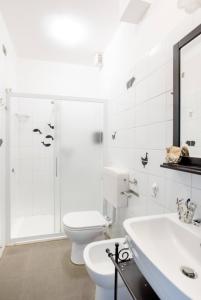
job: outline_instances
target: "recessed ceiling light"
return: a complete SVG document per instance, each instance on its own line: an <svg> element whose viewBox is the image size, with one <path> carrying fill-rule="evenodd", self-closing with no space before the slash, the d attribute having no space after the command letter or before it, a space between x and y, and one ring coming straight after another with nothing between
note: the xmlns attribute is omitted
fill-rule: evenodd
<svg viewBox="0 0 201 300"><path fill-rule="evenodd" d="M48 31L48 35L52 38L56 40L60 43L67 46L74 46L79 44L86 40L87 36L87 31L85 25L81 23L73 17L67 16L58 15L58 16L51 17L47 19L46 26Z"/></svg>

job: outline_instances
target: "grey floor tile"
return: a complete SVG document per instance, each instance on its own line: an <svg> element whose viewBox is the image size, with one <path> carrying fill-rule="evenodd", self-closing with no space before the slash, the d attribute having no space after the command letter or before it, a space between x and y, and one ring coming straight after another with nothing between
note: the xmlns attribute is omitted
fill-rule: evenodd
<svg viewBox="0 0 201 300"><path fill-rule="evenodd" d="M71 246L69 241L65 240L60 240L56 241L46 242L11 247L7 247L3 256L0 262L0 300L82 300L94 300L95 287L88 275L84 266L76 266L71 263L70 258L70 252Z"/></svg>

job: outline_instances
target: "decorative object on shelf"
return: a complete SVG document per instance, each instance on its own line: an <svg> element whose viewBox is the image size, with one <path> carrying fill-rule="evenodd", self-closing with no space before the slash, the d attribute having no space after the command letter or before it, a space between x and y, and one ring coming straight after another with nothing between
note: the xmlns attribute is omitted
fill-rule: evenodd
<svg viewBox="0 0 201 300"><path fill-rule="evenodd" d="M169 163L179 163L181 161L182 157L189 157L189 152L188 147L189 146L185 145L181 147L171 146L166 148L166 162Z"/></svg>
<svg viewBox="0 0 201 300"><path fill-rule="evenodd" d="M186 10L184 11L188 13L190 14L194 12L198 9L201 8L201 0L178 0L178 8Z"/></svg>
<svg viewBox="0 0 201 300"><path fill-rule="evenodd" d="M51 129L54 129L54 124L53 126L50 122L48 125Z"/></svg>
<svg viewBox="0 0 201 300"><path fill-rule="evenodd" d="M115 140L116 138L117 131L114 131L112 135L112 139Z"/></svg>
<svg viewBox="0 0 201 300"><path fill-rule="evenodd" d="M3 139L0 138L0 147L1 147L3 143Z"/></svg>
<svg viewBox="0 0 201 300"><path fill-rule="evenodd" d="M37 133L42 134L41 130L37 128L36 128L32 130L34 131L33 132Z"/></svg>
<svg viewBox="0 0 201 300"><path fill-rule="evenodd" d="M141 157L141 161L144 168L145 168L145 167L148 163L148 153L147 151L145 157Z"/></svg>

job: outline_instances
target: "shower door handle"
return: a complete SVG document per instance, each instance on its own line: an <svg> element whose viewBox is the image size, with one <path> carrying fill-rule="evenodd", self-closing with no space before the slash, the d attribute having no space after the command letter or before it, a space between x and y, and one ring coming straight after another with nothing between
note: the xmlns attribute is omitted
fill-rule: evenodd
<svg viewBox="0 0 201 300"><path fill-rule="evenodd" d="M56 157L55 170L55 176L58 177L58 158Z"/></svg>

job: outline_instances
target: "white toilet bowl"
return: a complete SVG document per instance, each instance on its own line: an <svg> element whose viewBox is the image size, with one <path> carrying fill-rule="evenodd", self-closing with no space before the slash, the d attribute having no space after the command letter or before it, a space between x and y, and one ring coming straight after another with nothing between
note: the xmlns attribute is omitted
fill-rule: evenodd
<svg viewBox="0 0 201 300"><path fill-rule="evenodd" d="M99 240L104 238L103 234L108 223L102 215L97 211L82 211L80 212L74 212L66 214L63 218L64 231L68 238L71 239L72 243L71 257L71 261L76 264L84 264L83 251L87 244L96 240Z"/></svg>
<svg viewBox="0 0 201 300"><path fill-rule="evenodd" d="M95 242L88 244L84 250L84 259L87 270L92 280L96 285L96 293L95 300L114 300L114 273L115 269L112 262L106 253L106 249L109 248L114 254L115 248L115 243L120 243L120 248L124 248L126 246L123 243L125 239L110 239L112 240L107 240ZM118 299L123 300L133 300L119 275L118 277Z"/></svg>

